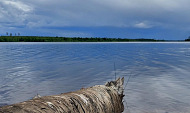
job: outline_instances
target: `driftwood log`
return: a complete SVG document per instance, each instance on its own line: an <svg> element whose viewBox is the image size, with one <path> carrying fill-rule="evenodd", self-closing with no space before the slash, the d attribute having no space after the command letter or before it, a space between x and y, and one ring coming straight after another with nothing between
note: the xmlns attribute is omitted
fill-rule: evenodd
<svg viewBox="0 0 190 113"><path fill-rule="evenodd" d="M123 94L123 86L124 78L121 79L119 78L115 81L108 82L104 85L98 85L88 88L83 88L77 91L56 95L40 97L36 97L30 100L15 104L1 107L0 109L0 113L122 113L124 109L123 103L122 100L124 95Z"/></svg>

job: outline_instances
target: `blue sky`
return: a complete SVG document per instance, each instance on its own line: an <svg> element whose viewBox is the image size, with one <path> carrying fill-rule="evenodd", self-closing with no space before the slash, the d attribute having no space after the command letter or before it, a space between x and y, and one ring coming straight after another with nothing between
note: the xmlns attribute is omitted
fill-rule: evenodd
<svg viewBox="0 0 190 113"><path fill-rule="evenodd" d="M190 5L190 0L0 0L0 35L6 35L6 32L13 33L13 34L18 33L22 35L43 36L55 36L78 37L99 37L122 38L152 38L156 39L177 40L183 40L189 36L190 36L190 10L189 3Z"/></svg>

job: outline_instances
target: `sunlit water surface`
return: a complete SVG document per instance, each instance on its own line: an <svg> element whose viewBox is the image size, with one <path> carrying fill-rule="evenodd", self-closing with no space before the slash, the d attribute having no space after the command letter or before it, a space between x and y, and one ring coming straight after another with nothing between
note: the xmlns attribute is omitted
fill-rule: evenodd
<svg viewBox="0 0 190 113"><path fill-rule="evenodd" d="M190 113L190 43L0 43L0 105L12 104L30 99L37 94L43 95L49 95L58 94L79 89L83 87L87 87L95 85L103 84L107 81L114 80L114 61L116 66L116 71L117 77L125 76L125 83L131 74L131 78L125 90L125 95L124 99L125 109L124 113Z"/></svg>

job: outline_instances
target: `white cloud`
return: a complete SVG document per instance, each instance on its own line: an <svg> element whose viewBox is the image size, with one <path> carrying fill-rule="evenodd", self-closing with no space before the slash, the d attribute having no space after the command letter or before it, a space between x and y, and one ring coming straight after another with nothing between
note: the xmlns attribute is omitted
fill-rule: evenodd
<svg viewBox="0 0 190 113"><path fill-rule="evenodd" d="M17 1L12 1L6 0L8 1L3 1L3 3L10 7L14 7L25 12L29 12L32 11L33 8L28 5L24 4L23 2Z"/></svg>
<svg viewBox="0 0 190 113"><path fill-rule="evenodd" d="M147 24L143 22L139 23L138 23L134 25L134 27L139 28L151 28L152 26Z"/></svg>
<svg viewBox="0 0 190 113"><path fill-rule="evenodd" d="M24 2L16 0L2 0L4 1L0 1L0 22L3 30L4 29L11 29L15 27L25 26L27 22L32 16L33 11L33 7Z"/></svg>

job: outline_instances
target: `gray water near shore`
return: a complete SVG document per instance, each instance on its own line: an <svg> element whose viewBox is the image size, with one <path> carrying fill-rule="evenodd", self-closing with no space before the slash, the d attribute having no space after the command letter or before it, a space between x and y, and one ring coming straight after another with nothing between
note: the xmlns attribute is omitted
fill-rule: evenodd
<svg viewBox="0 0 190 113"><path fill-rule="evenodd" d="M77 90L83 87L87 87L95 85L103 84L107 81L114 80L114 63L115 61L117 77L125 76L125 83L131 74L131 78L125 90L125 95L124 99L125 109L124 113L189 113L190 111L190 43L0 43L0 105L12 104L30 99L37 94L43 95L50 95L63 93L65 92Z"/></svg>

